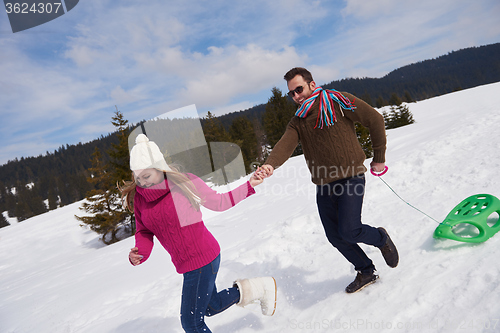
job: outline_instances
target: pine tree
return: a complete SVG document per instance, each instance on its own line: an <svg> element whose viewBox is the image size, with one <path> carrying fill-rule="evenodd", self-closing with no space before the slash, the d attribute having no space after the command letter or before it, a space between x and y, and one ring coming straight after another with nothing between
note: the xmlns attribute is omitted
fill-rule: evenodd
<svg viewBox="0 0 500 333"><path fill-rule="evenodd" d="M383 98L383 97L379 95L377 98L376 103L377 104L375 104L377 108L381 108L386 105L387 105L387 103Z"/></svg>
<svg viewBox="0 0 500 333"><path fill-rule="evenodd" d="M365 154L366 158L370 158L373 157L373 152L371 139L369 130L358 123L355 124L356 134L359 142Z"/></svg>
<svg viewBox="0 0 500 333"><path fill-rule="evenodd" d="M71 203L72 203L69 192L68 187L69 187L67 182L62 178L64 177L56 177L55 181L57 188L57 192L59 196L59 206L62 207Z"/></svg>
<svg viewBox="0 0 500 333"><path fill-rule="evenodd" d="M370 94L365 91L365 92L361 97L362 100L364 101L368 104L372 106L373 106L373 104Z"/></svg>
<svg viewBox="0 0 500 333"><path fill-rule="evenodd" d="M246 171L248 174L251 170L251 163L257 161L258 155L258 151L257 138L253 126L252 122L249 121L247 117L241 116L233 120L229 133L234 143L238 144L241 150L243 157Z"/></svg>
<svg viewBox="0 0 500 333"><path fill-rule="evenodd" d="M209 111L208 112L207 117L203 118L204 122L203 129L206 141L207 142L227 142L231 141L231 137L217 117Z"/></svg>
<svg viewBox="0 0 500 333"><path fill-rule="evenodd" d="M118 233L122 230L127 237L135 232L135 222L132 214L124 209L121 204L120 194L116 185L122 181L130 178L129 164L128 135L129 128L125 126L128 122L117 109L113 118L112 116L112 124L118 128L117 134L119 143L112 145L112 148L107 152L111 159L109 163L104 162L103 156L97 146L92 156L92 166L89 170L89 176L87 181L93 185L94 189L88 192L86 200L82 205L81 210L91 215L88 216L76 216L77 219L87 225L94 231L102 235L102 241L106 244L110 244L119 241Z"/></svg>
<svg viewBox="0 0 500 333"><path fill-rule="evenodd" d="M257 118L254 118L252 122L257 142L257 162L260 164L264 162L265 160L265 156L264 158L265 153L266 139L265 132L261 123Z"/></svg>
<svg viewBox="0 0 500 333"><path fill-rule="evenodd" d="M129 149L128 144L128 137L130 133L130 127L126 125L129 123L115 105L116 111L114 117L112 117L112 123L117 130L118 144L111 143L112 148L108 150L108 154L110 157L110 162L113 168L112 173L114 177L114 184L122 183L120 182L131 178ZM134 214L124 209L121 205L115 209L115 213L117 213L121 216L125 216L125 219L121 223L125 228L126 234L131 235L135 234L135 219ZM116 191L116 195L120 197L120 195L115 186L112 191Z"/></svg>
<svg viewBox="0 0 500 333"><path fill-rule="evenodd" d="M296 107L294 103L290 101L286 95L284 96L279 88L276 87L272 88L272 95L269 99L266 108L263 119L267 142L272 149L280 139L284 133L288 124L296 112ZM293 156L302 154L302 149L300 145L294 150Z"/></svg>
<svg viewBox="0 0 500 333"><path fill-rule="evenodd" d="M117 235L121 222L125 219L126 213L117 211L117 208L121 206L120 200L115 190L112 190L116 187L112 172L110 172L109 165L103 163L101 152L96 146L92 160L92 166L89 170L91 174L87 180L98 188L90 191L87 195L86 200L79 209L91 215L85 216L76 216L77 220L82 222L92 230L102 235L102 240L105 244L109 244L119 241Z"/></svg>
<svg viewBox="0 0 500 333"><path fill-rule="evenodd" d="M70 185L72 196L72 202L80 201L81 200L85 198L87 192L92 188L87 181L88 175L84 174L86 173L80 172L82 173L77 173L69 177L70 181Z"/></svg>
<svg viewBox="0 0 500 333"><path fill-rule="evenodd" d="M53 210L57 208L58 206L58 200L54 187L50 187L48 191L48 208L49 210Z"/></svg>
<svg viewBox="0 0 500 333"><path fill-rule="evenodd" d="M414 102L414 101L409 92L407 91L405 91L404 94L403 101L407 103L409 103Z"/></svg>
<svg viewBox="0 0 500 333"><path fill-rule="evenodd" d="M408 106L403 104L399 106L398 107L398 111L400 126L402 126L414 123L415 121L411 112L410 111Z"/></svg>
<svg viewBox="0 0 500 333"><path fill-rule="evenodd" d="M402 104L398 106L391 105L389 112L384 111L383 114L386 129L390 129L399 127L414 123L415 121L412 114L409 109L407 105Z"/></svg>
<svg viewBox="0 0 500 333"><path fill-rule="evenodd" d="M30 195L29 190L26 185L23 185L19 180L16 184L16 195L15 193L16 201L15 212L14 216L16 216L19 222L23 221L35 215L33 213L29 204L30 199Z"/></svg>
<svg viewBox="0 0 500 333"><path fill-rule="evenodd" d="M7 211L8 216L12 218L16 216L16 198L15 196L10 189L7 189L6 194L5 203L5 207Z"/></svg>
<svg viewBox="0 0 500 333"><path fill-rule="evenodd" d="M6 210L6 202L7 192L5 184L1 181L0 182L0 212L2 212Z"/></svg>
<svg viewBox="0 0 500 333"><path fill-rule="evenodd" d="M396 93L393 93L390 98L389 101L389 105L397 105L397 106L401 105L402 101L401 100L397 95Z"/></svg>
<svg viewBox="0 0 500 333"><path fill-rule="evenodd" d="M3 212L0 212L0 228L5 227L10 225L4 215Z"/></svg>
<svg viewBox="0 0 500 333"><path fill-rule="evenodd" d="M28 205L30 206L30 210L33 212L33 216L34 216L47 212L47 207L43 199L38 193L37 185L35 184L28 190L29 198Z"/></svg>
<svg viewBox="0 0 500 333"><path fill-rule="evenodd" d="M209 111L207 117L203 119L203 129L206 141L208 145L209 149L210 160L212 164L212 170L215 171L211 180L213 182L219 185L226 184L241 177L243 175L236 174L235 170L230 168L226 170L225 166L235 159L239 151L238 145L233 144L234 141L224 127L219 119Z"/></svg>
<svg viewBox="0 0 500 333"><path fill-rule="evenodd" d="M109 157L110 155L111 160L110 162L114 170L113 171L117 181L125 180L130 178L129 156L128 143L128 136L130 131L128 125L128 120L124 119L123 115L115 105L116 109L115 115L112 118L112 123L117 130L118 144L113 143L111 144L112 148L108 152Z"/></svg>
<svg viewBox="0 0 500 333"><path fill-rule="evenodd" d="M285 96L283 96L281 90L275 86L272 90L272 95L269 99L266 105L266 111L264 115L264 129L266 133L268 143L272 148L277 143L285 131L287 125L295 113L296 109L295 105Z"/></svg>

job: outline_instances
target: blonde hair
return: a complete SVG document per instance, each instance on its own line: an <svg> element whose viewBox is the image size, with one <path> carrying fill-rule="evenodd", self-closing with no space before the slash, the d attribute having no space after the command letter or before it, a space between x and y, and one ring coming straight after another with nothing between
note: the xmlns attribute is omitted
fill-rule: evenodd
<svg viewBox="0 0 500 333"><path fill-rule="evenodd" d="M199 211L202 200L199 195L197 190L192 181L183 173L179 172L176 167L170 166L171 170L167 171L159 170L165 174L170 184L175 184L187 198L195 209ZM122 180L123 185L121 186L117 182L117 187L121 194L121 198L123 207L133 213L134 209L133 204L137 185L133 172L132 174L132 180L128 181Z"/></svg>

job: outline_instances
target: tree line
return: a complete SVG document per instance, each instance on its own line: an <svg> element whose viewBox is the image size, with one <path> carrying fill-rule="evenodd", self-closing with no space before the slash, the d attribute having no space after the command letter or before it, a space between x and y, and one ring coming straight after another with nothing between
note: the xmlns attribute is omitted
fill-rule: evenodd
<svg viewBox="0 0 500 333"><path fill-rule="evenodd" d="M108 245L135 233L134 215L122 207L120 195L116 185L125 180L131 180L132 176L129 170L129 136L133 128L138 126L130 126L122 113L117 109L111 120L116 129L115 133L107 137L101 137L105 144L88 144L86 150L93 148L93 152L86 162L86 169L81 165L76 169L80 172L64 182L60 182L64 174L64 165L69 165L78 158L69 153L69 164L61 163L62 169L60 177L52 174L42 176L38 182L32 182L27 186L18 180L14 192L4 185L0 187L1 204L6 208L9 217L17 217L18 222L72 202L66 192L73 192L73 202L86 198L81 207L83 214L76 216L77 220L102 236L102 241ZM250 119L243 114L235 118L227 130L221 120L210 112L201 122L206 143L217 142L233 143L232 147L238 147L237 153L241 152L246 174L253 172L255 164L263 164L269 152L279 140L284 132L288 123L295 113L296 105L279 89L275 87L271 90L272 94L266 105L262 123L256 118ZM372 156L369 132L357 123L356 132L367 157ZM160 131L166 126L160 122L148 125L148 132ZM66 149L61 149L48 157L53 159L68 151L73 151L73 146ZM177 157L166 156L167 161L178 163ZM292 156L303 154L300 144ZM5 226L9 224L2 214L0 226ZM216 184L227 182L227 179L212 179ZM193 160L199 159L200 155L195 155ZM387 119L391 119L391 115L386 115ZM71 182L74 178L79 182ZM173 126L181 127L179 123ZM34 171L31 177L36 177ZM189 121L184 119L177 122Z"/></svg>
<svg viewBox="0 0 500 333"><path fill-rule="evenodd" d="M107 164L103 161L101 153L97 147L92 157L92 167L88 170L91 176L87 179L96 188L89 192L80 209L89 215L75 217L101 236L102 241L107 244L116 242L123 238L133 235L135 231L135 223L133 214L125 209L121 203L121 196L115 184L133 178L129 169L129 139L130 129L122 113L117 110L112 120L113 125L117 128L118 144L114 144L107 152L112 160ZM254 170L253 165L262 164L267 157L268 153L280 139L285 130L288 123L296 111L296 105L275 86L267 103L262 126L256 119L250 120L245 116L240 116L234 119L227 131L218 118L209 112L202 122L204 136L207 143L233 143L233 145L224 145L222 149L222 155L228 155L221 168L223 177L218 179L212 176L211 181L217 184L226 183L237 179L242 174L237 174L235 178L225 174L223 166L231 161L241 152L243 159L246 175ZM414 122L412 115L407 106L398 99L399 105L392 105L389 113L383 113L387 129L406 125ZM160 138L166 129L182 131L185 123L190 123L199 119L156 119L148 124L148 135L155 135L157 131ZM168 163L176 162L180 158L186 160L192 170L196 174L195 168L200 172L199 177L207 173L204 166L196 162L202 159L201 150L195 148L196 152L188 150L175 157L169 155L165 156ZM368 130L356 123L356 130L358 138L367 158L373 155L370 139ZM292 155L303 154L300 144ZM220 167L213 163L211 172ZM207 153L212 156L215 152L211 150ZM174 140L180 136L173 133ZM235 152L234 147L239 147ZM142 126L142 132L146 131ZM214 161L213 155L210 160Z"/></svg>
<svg viewBox="0 0 500 333"><path fill-rule="evenodd" d="M362 99L374 107L380 108L384 106L397 104L392 97L397 96L403 102L409 102L422 100L452 92L500 81L500 43L477 47L473 47L451 52L438 58L427 60L404 66L389 73L381 78L347 78L320 85L324 88L348 92ZM266 104L260 104L251 108L219 117L225 127L229 127L233 119L239 115L244 114L252 118L256 117L261 120L265 111Z"/></svg>
<svg viewBox="0 0 500 333"><path fill-rule="evenodd" d="M16 159L0 167L0 212L7 211L8 217L16 217L19 222L39 214L80 200L109 186L103 187L98 183L99 175L96 171L97 163L117 169L125 162L125 150L118 150L124 135L130 133L132 126L120 122L126 121L120 113L115 113L112 122L116 123L117 131L85 144L66 145L53 152L48 152L43 156ZM500 53L500 43L478 48L472 48L451 53L442 57L403 67L380 79L349 79L331 82L335 90L352 92L374 106L392 105L389 112L385 111L386 128L391 128L414 122L407 105L401 102L410 102L471 86L500 81L500 60L491 55ZM210 113L201 120L206 142L231 142L240 147L246 171L251 172L253 162L262 163L285 129L296 108L288 97L277 88L273 88L268 102L246 110L218 117ZM367 157L371 157L369 132L357 124L356 132ZM122 220L129 219L122 226L126 233L133 232L132 217L128 216ZM3 214L0 218L0 227L9 225ZM111 232L108 237L112 240L120 236ZM302 154L300 145L293 154ZM469 65L467 69L463 68L464 63ZM461 75L450 74L462 71ZM114 152L121 156L113 156ZM330 84L322 86L328 88ZM126 153L128 159L128 147Z"/></svg>
<svg viewBox="0 0 500 333"><path fill-rule="evenodd" d="M88 169L91 165L90 157L95 146L106 150L115 140L114 134L109 134L86 144L68 145L63 146L51 153L47 152L45 156L30 157L12 160L0 167L0 212L7 211L8 217L16 217L19 222L36 215L83 199L88 191L92 189L92 185L87 182Z"/></svg>
<svg viewBox="0 0 500 333"><path fill-rule="evenodd" d="M327 88L332 88L342 91L347 91L361 98L374 106L379 107L391 104L389 100L394 93L404 98L408 94L416 101L482 85L500 81L500 43L470 48L452 52L434 59L427 60L404 66L389 73L381 78L348 78L331 82L323 86Z"/></svg>

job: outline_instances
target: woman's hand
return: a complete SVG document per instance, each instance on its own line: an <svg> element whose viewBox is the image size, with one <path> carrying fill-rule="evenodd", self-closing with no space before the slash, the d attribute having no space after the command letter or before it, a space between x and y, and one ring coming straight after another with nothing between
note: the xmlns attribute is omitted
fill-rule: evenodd
<svg viewBox="0 0 500 333"><path fill-rule="evenodd" d="M254 187L262 183L264 179L266 176L265 172L259 167L257 169L251 177L249 181L251 186Z"/></svg>
<svg viewBox="0 0 500 333"><path fill-rule="evenodd" d="M129 259L131 263L135 266L140 264L143 257L143 256L138 254L138 249L139 248L136 247L132 248L129 254Z"/></svg>
<svg viewBox="0 0 500 333"><path fill-rule="evenodd" d="M260 169L261 169L262 173L264 176L264 178L271 177L269 176L273 175L274 169L271 165L267 164L264 164Z"/></svg>

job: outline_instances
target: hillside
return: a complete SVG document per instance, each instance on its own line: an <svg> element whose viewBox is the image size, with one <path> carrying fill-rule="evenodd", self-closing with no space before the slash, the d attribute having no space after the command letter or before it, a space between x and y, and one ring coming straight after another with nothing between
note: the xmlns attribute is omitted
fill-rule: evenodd
<svg viewBox="0 0 500 333"><path fill-rule="evenodd" d="M0 211L9 211L10 216L16 216L21 220L46 211L41 201L48 200L54 206L55 198L59 198L60 204L65 205L82 199L92 187L86 180L89 175L87 170L90 166L91 156L96 146L104 153L117 140L113 133L85 144L61 146L57 151L49 152L43 156L15 159L0 167ZM373 104L385 105L392 94L402 97L408 92L412 100L419 100L481 85L500 81L500 43L456 51L440 57L405 66L392 72L381 78L346 79L332 82L322 86L352 93ZM218 117L227 130L238 116L243 116L252 120L255 132L261 137L263 132L262 118L266 108L265 103L243 111L235 112ZM23 198L6 195L6 189L23 186L27 184L33 184L33 193L20 192ZM0 220L0 227L4 225L4 221ZM28 201L31 207L25 207Z"/></svg>
<svg viewBox="0 0 500 333"><path fill-rule="evenodd" d="M274 275L278 284L278 309L273 317L262 317L257 306L244 309L235 306L221 314L207 319L208 326L215 332L247 333L260 332L416 332L499 332L500 294L500 234L480 245L433 239L432 234L437 224L401 201L376 177L368 176L363 217L365 223L387 227L400 253L400 264L396 269L387 268L378 249L364 246L377 267L380 280L359 293L348 295L343 290L355 275L353 268L327 243L315 207L315 192L302 155L286 162L275 174L256 189L257 193L228 211L216 214L204 211L204 221L221 244L222 262L218 278L218 288L229 287L236 278ZM149 260L136 268L129 264L127 255L134 242L132 238L104 247L93 232L80 227L74 216L80 206L78 202L0 230L0 252L6 254L0 265L0 331L7 333L139 333L180 332L179 312L182 277L176 273L168 254L157 243ZM462 199L477 193L487 193L500 197L500 156L496 153L500 140L497 125L500 121L500 82L445 95L410 104L417 123L388 131L387 173L383 178L398 194L426 213L441 221Z"/></svg>
<svg viewBox="0 0 500 333"><path fill-rule="evenodd" d="M485 46L469 48L449 53L435 59L427 60L399 68L378 79L369 78L363 79L346 79L332 82L326 86L341 90L350 91L360 96L369 94L374 102L379 96L388 100L393 92L402 97L407 90L414 100L421 100L459 90L500 81L500 43Z"/></svg>
<svg viewBox="0 0 500 333"><path fill-rule="evenodd" d="M349 78L333 81L329 83L316 82L326 88L349 92L365 100L375 107L377 98L383 98L383 105L387 105L392 93L402 98L407 91L414 100L422 100L460 90L500 81L500 43L490 45L469 48L452 52L434 59L430 59L402 67L391 72L381 78ZM249 118L257 117L261 119L265 111L265 103L243 111L231 113L220 117L227 129L235 117L246 114Z"/></svg>

